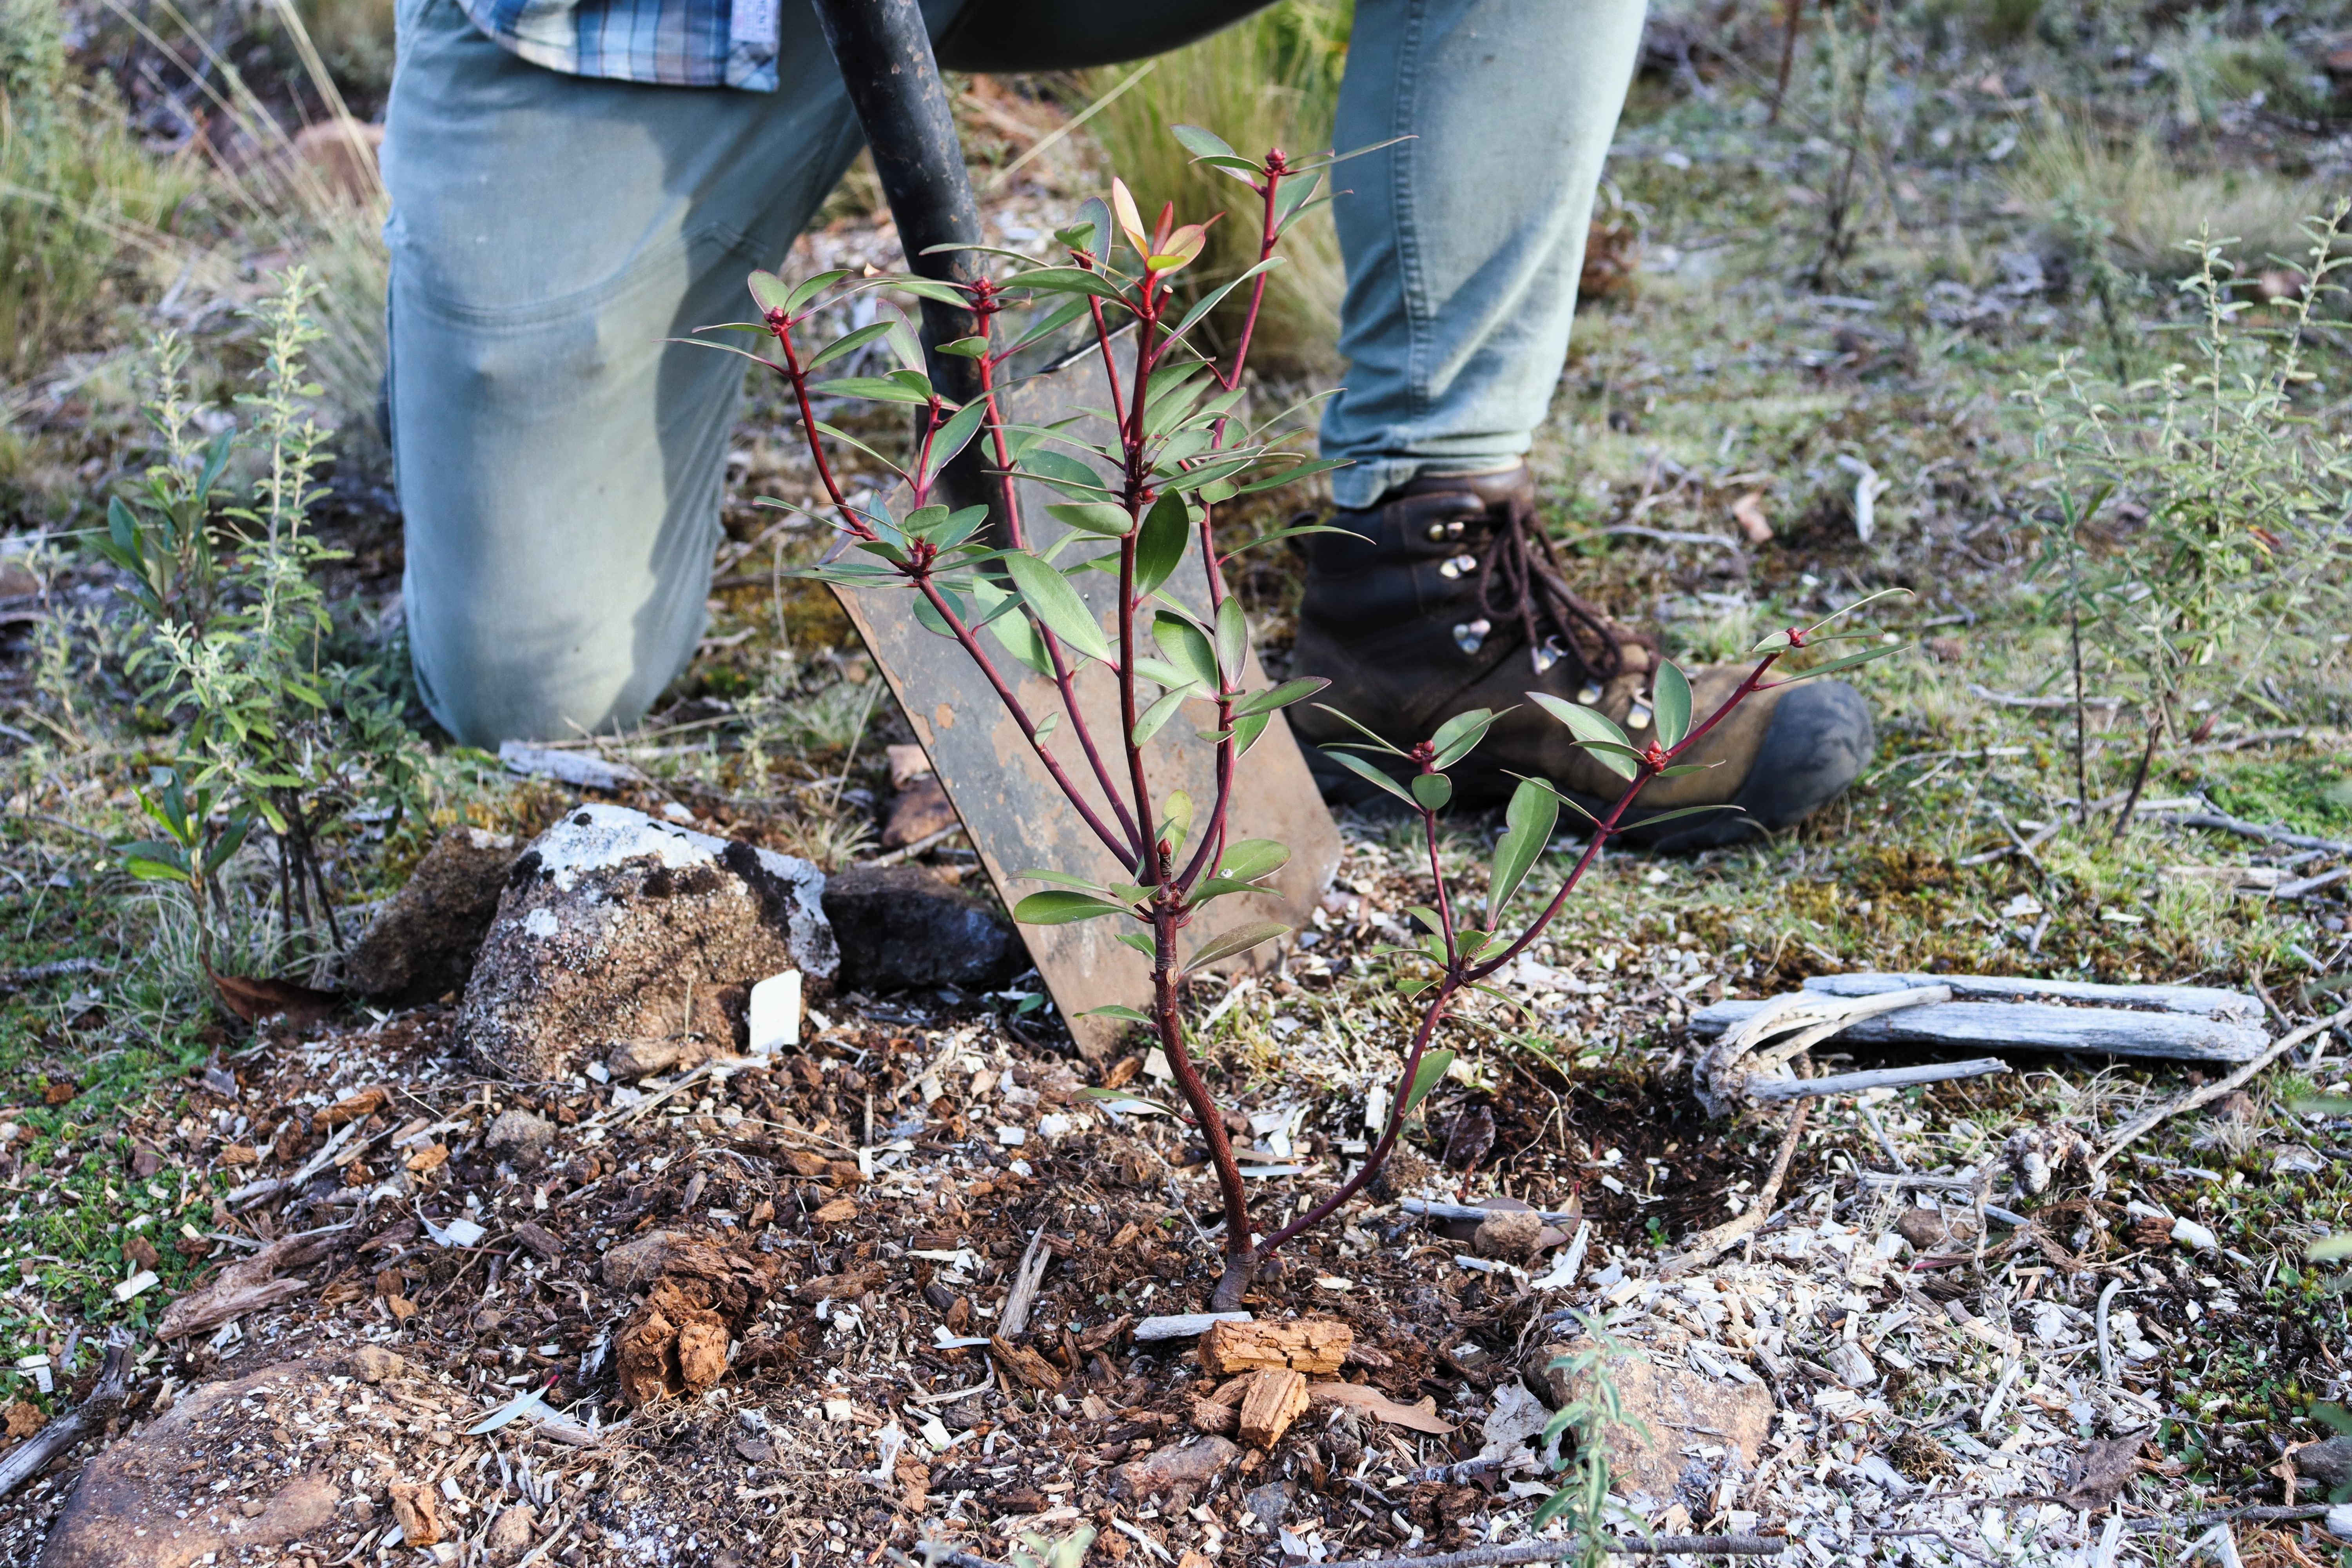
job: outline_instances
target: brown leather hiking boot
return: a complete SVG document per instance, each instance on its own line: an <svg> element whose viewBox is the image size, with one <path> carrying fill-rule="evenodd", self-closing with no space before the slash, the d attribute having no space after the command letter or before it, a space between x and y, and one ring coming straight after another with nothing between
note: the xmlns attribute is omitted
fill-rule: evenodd
<svg viewBox="0 0 2352 1568"><path fill-rule="evenodd" d="M1504 713L1477 752L1454 771L1457 800L1475 805L1506 799L1518 774L1544 776L1599 816L1616 801L1623 784L1526 698L1538 690L1597 709L1622 726L1637 745L1646 742L1656 644L1574 595L1536 515L1532 476L1524 465L1496 474L1420 477L1368 510L1338 511L1329 521L1360 538L1325 533L1307 537L1308 570L1292 662L1294 674L1321 676L1332 683L1318 698L1401 747L1428 738L1447 717L1479 707ZM1707 771L1649 784L1624 837L1668 850L1699 849L1795 823L1839 794L1859 774L1875 747L1869 710L1851 685L1825 679L1752 696L1688 757ZM1338 804L1368 804L1381 792L1329 761L1318 746L1357 738L1330 715L1302 703L1289 716L1324 795ZM1689 669L1694 716L1704 720L1738 687L1750 666ZM1742 809L1675 819L1644 834L1647 817L1678 807L1726 802Z"/></svg>

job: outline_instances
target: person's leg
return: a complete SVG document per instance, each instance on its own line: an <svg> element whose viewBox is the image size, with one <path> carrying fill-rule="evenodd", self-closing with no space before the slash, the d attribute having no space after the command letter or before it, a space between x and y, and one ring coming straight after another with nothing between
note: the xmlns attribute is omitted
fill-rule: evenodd
<svg viewBox="0 0 2352 1568"><path fill-rule="evenodd" d="M393 438L407 543L404 605L415 666L429 707L451 733L478 745L630 725L690 658L701 631L726 447L744 362L665 340L746 314L745 273L779 259L861 144L811 13L787 8L777 93L647 87L563 76L520 61L473 29L453 0L403 0L398 74L387 116Z"/></svg>
<svg viewBox="0 0 2352 1568"><path fill-rule="evenodd" d="M1448 717L1480 707L1500 713L1477 757L1455 771L1457 800L1500 799L1521 775L1541 775L1598 809L1612 802L1619 782L1525 699L1531 689L1596 708L1645 740L1657 646L1575 596L1546 540L1525 458L1564 364L1593 195L1630 79L1643 20L1643 0L1360 0L1335 140L1341 148L1410 138L1334 171L1345 195L1333 207L1349 273L1340 348L1351 363L1346 386L1325 417L1321 455L1351 462L1331 475L1339 531L1312 539L1291 669L1329 680L1321 700L1402 744L1424 739ZM1740 809L1638 831L1672 847L1694 847L1801 819L1857 777L1874 746L1869 710L1851 686L1822 680L1751 699L1692 755L1706 771L1651 785L1633 821L1685 805L1729 804ZM1373 790L1310 749L1309 763L1328 795L1360 801ZM1298 707L1289 721L1308 746L1356 737L1317 710ZM1692 671L1701 711L1709 711L1737 686L1741 670Z"/></svg>
<svg viewBox="0 0 2352 1568"><path fill-rule="evenodd" d="M1333 170L1334 187L1350 192L1332 206L1349 277L1339 349L1350 363L1345 388L1324 417L1321 455L1351 461L1331 476L1338 505L1362 509L1422 471L1459 473L1504 468L1526 454L1564 364L1591 205L1636 58L1644 0L1359 0L1334 137L1339 150L1408 138Z"/></svg>

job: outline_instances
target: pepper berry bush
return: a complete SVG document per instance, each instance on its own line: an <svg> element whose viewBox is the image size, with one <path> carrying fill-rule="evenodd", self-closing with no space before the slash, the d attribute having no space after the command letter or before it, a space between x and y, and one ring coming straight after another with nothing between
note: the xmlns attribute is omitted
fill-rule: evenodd
<svg viewBox="0 0 2352 1568"><path fill-rule="evenodd" d="M1252 689L1244 680L1250 632L1214 539L1218 506L1338 467L1286 449L1244 415L1249 346L1286 229L1324 200L1324 172L1348 153L1291 163L1278 148L1254 161L1197 126L1173 132L1190 153L1249 187L1264 237L1255 265L1217 286L1186 293L1173 284L1202 254L1207 224L1177 224L1171 204L1149 226L1123 182L1082 205L1050 261L992 249L999 274L962 283L830 270L794 283L761 270L748 279L761 318L704 330L758 333L758 349L733 348L788 385L826 504L811 513L838 533L836 548L800 575L856 590L903 589L922 626L956 642L984 676L1071 810L1131 875L1117 886L1047 868L1023 873L1045 887L1016 902L1014 919L1037 925L1113 919L1132 927L1117 938L1151 961L1147 1005L1099 1009L1151 1030L1208 1151L1222 1193L1225 1259L1213 1306L1235 1309L1266 1258L1337 1211L1378 1172L1409 1113L1440 1079L1453 1054L1431 1046L1451 1008L1540 937L1649 780L1691 770L1681 758L1740 702L1768 687L1785 655L1822 639L1819 627L1781 631L1758 647L1758 665L1723 708L1694 723L1687 681L1669 665L1659 669L1653 742L1639 747L1598 710L1530 694L1626 783L1561 886L1521 929L1506 936L1500 920L1549 846L1566 798L1538 778L1517 786L1490 874L1483 927L1465 921L1438 863L1438 816L1452 796L1447 771L1469 754L1499 714L1465 712L1422 743L1401 749L1364 728L1362 750L1388 754L1388 770L1346 750L1334 752L1421 816L1437 891L1419 945L1401 950L1401 985L1426 1000L1382 1137L1345 1184L1278 1230L1256 1235L1222 1114L1188 1047L1180 992L1185 976L1287 933L1275 921L1239 922L1187 942L1220 900L1262 892L1290 855L1281 843L1228 836L1235 766L1282 710L1327 684L1311 677ZM1092 339L1113 405L1096 419L1025 426L1005 413L1014 356L1076 331ZM979 330L933 351L970 362L979 391L960 404L940 392L910 325L891 314L825 342L812 342L811 321L851 295L889 289L969 312ZM1202 804L1178 791L1155 798L1146 761L1180 708L1196 699L1214 704L1214 796ZM818 397L905 405L914 417L908 450L893 458L818 416ZM1119 732L1098 734L1076 699L1078 673L1091 662L1116 679ZM845 447L886 467L903 487L891 499L848 491L831 455ZM1245 288L1242 325L1228 352L1204 347L1202 324L1229 296ZM986 499L954 505L950 469L978 442ZM1007 659L1048 679L1056 697L1040 712L1017 696ZM1048 544L1024 510L1023 484L1058 497L1043 510L1065 529ZM878 375L818 374L873 344L896 363ZM1076 585L1098 572L1117 580L1108 626ZM1168 586L1192 558L1206 585L1205 609L1185 604ZM1803 679L1895 651L1875 647L1784 679ZM1328 528L1307 524L1258 537L1248 549Z"/></svg>

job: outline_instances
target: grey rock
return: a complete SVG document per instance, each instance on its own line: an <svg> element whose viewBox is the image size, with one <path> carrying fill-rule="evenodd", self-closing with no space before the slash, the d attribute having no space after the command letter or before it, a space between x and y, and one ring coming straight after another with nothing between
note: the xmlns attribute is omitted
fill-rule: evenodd
<svg viewBox="0 0 2352 1568"><path fill-rule="evenodd" d="M1165 1493L1189 1498L1195 1489L1206 1484L1223 1467L1238 1457L1239 1450L1234 1442L1220 1436L1202 1436L1179 1447L1155 1450L1112 1471L1110 1489L1113 1497L1140 1500Z"/></svg>
<svg viewBox="0 0 2352 1568"><path fill-rule="evenodd" d="M461 826L446 833L428 849L400 890L387 901L344 960L344 979L352 990L401 1005L426 1002L465 988L519 848L511 837Z"/></svg>
<svg viewBox="0 0 2352 1568"><path fill-rule="evenodd" d="M871 990L979 984L1010 974L1022 951L1017 936L1003 917L956 890L922 868L854 866L832 877L824 886L823 906L839 943L843 983Z"/></svg>
<svg viewBox="0 0 2352 1568"><path fill-rule="evenodd" d="M622 807L592 804L572 809L516 860L466 991L457 1032L479 1066L516 1079L543 1080L569 1076L581 1060L603 1057L616 1041L680 1037L698 1058L738 1049L741 1011L750 985L789 968L826 978L838 967L834 938L822 905L825 879L812 863L681 828Z"/></svg>
<svg viewBox="0 0 2352 1568"><path fill-rule="evenodd" d="M539 1521L536 1510L529 1504L513 1504L500 1510L491 1523L482 1544L493 1562L502 1563L515 1563L536 1543Z"/></svg>
<svg viewBox="0 0 2352 1568"><path fill-rule="evenodd" d="M2291 1461L2300 1479L2331 1489L2352 1480L2352 1436L2340 1435L2295 1449Z"/></svg>
<svg viewBox="0 0 2352 1568"><path fill-rule="evenodd" d="M1244 1498L1244 1505L1269 1531L1280 1526L1287 1516L1292 1500L1292 1485L1286 1482L1276 1481L1266 1483L1246 1492Z"/></svg>
<svg viewBox="0 0 2352 1568"><path fill-rule="evenodd" d="M604 1254L600 1267L601 1276L606 1287L622 1290L646 1285L658 1278L676 1247L688 1239L680 1233L657 1229L629 1242L617 1245Z"/></svg>
<svg viewBox="0 0 2352 1568"><path fill-rule="evenodd" d="M491 1152L522 1173L537 1172L545 1164L556 1131L552 1124L531 1112L517 1109L504 1111L494 1120L484 1141Z"/></svg>

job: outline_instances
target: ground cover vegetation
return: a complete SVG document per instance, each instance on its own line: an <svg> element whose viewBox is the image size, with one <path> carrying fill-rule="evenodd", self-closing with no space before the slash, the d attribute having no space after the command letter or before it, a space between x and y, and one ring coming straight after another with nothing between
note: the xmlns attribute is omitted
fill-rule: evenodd
<svg viewBox="0 0 2352 1568"><path fill-rule="evenodd" d="M826 1536L863 1554L925 1530L1001 1561L1093 1528L1092 1553L1375 1555L1526 1525L1559 1483L1489 1493L1428 1468L1473 1457L1501 1387L1573 1319L1668 1359L1758 1348L1749 1376L1774 1388L1769 1454L1689 1526L1789 1529L1821 1556L2091 1562L2105 1517L2049 1502L2080 1443L2146 1426L2114 1561L2179 1561L2198 1510L2298 1499L2282 1451L2325 1436L2344 1388L2343 1307L2323 1237L2347 1230L2345 1040L2322 1035L2207 1110L2165 1122L2114 1167L2005 1200L2029 1210L1959 1260L1891 1283L1864 1261L1909 1212L1866 1177L1991 1168L2013 1134L2073 1126L2093 1140L2183 1084L2164 1065L2055 1059L2032 1071L1825 1102L1797 1134L1781 1202L1794 1224L1694 1282L1661 1279L1659 1261L1755 1200L1786 1123L1777 1111L1709 1123L1691 1101L1694 1008L1861 968L2228 985L2259 993L2279 1031L2342 1007L2352 797L2347 754L2347 407L2352 313L2336 282L2352 189L2352 18L2326 5L2260 11L1938 4L1659 8L1610 171L1568 374L1536 456L1550 521L1581 589L1654 620L1679 663L1719 663L1890 587L1861 617L1885 643L1866 683L1881 752L1845 799L1792 835L1684 861L1529 827L1536 802L1487 819L1422 795L1408 811L1346 822L1340 876L1307 944L1248 985L1172 974L1149 1024L1230 1115L1120 1120L1079 1092L1148 1098L1133 1055L1073 1057L1032 979L997 994L828 997L804 1067L688 1083L649 1112L604 1087L485 1082L448 1046L446 1008L252 1027L213 976L331 987L344 941L445 828L532 833L577 795L435 735L405 684L397 530L377 428L381 193L333 116L379 111L389 70L388 17L376 6L0 8L0 1390L20 1442L89 1392L109 1330L133 1335L142 1388L125 1425L214 1374L308 1345L381 1334L486 1398L528 1370L587 1421L612 1402L612 1367L595 1352L630 1307L592 1265L643 1220L772 1227L809 1279L890 1271L846 1307L782 1293L717 1405L681 1400L639 1411L625 1441L511 1438L505 1490L577 1529L549 1555L633 1562L671 1552L785 1561ZM955 84L992 238L1024 265L1066 263L1064 231L1112 174L1186 219L1233 209L1163 282L1220 372L1234 365L1232 418L1297 479L1187 515L1182 546L1229 562L1227 602L1279 689L1300 571L1277 533L1316 499L1305 396L1345 374L1328 355L1338 268L1327 222L1309 213L1265 278L1251 371L1237 368L1265 209L1168 130L1213 126L1265 178L1266 148L1318 154L1344 55L1346 9L1293 2L1138 75L1115 67L1077 79ZM793 428L796 385L755 378L712 586L712 624L697 662L643 731L588 747L639 771L619 796L829 867L870 856L893 790L884 743L914 737L820 584L800 575L833 540L835 503L881 486L904 441L904 414L819 389L814 412L850 441L827 478ZM1292 1264L1248 1286L1260 1316L1337 1315L1389 1363L1364 1375L1403 1405L1430 1397L1449 1434L1318 1415L1233 1486L1144 1517L1107 1492L1103 1468L1163 1448L1196 1419L1197 1371L1167 1351L1096 1334L1124 1317L1206 1306L1251 1229L1295 1237ZM334 1218L333 1206L228 1199L317 1152L341 1106L381 1082L405 1098L357 1114L420 1144L355 1159L353 1185L411 1171L420 1220L531 1224L555 1254L525 1268L412 1234L372 1253L332 1254L299 1294L246 1326L163 1346L163 1308L257 1242ZM1439 1020L1393 954L1438 914L1436 973L1476 957L1445 933L1447 889L1486 889L1500 855L1531 887L1582 877L1557 916ZM1034 1333L1055 1382L907 1405L908 1386L962 1389L971 1350L932 1351L933 1325L1000 1303L1032 1232L1056 1258ZM1396 1205L1507 1194L1593 1228L1574 1283L1540 1289ZM856 174L779 271L788 281L905 261ZM536 1178L505 1176L483 1145L502 1110L528 1107L565 1127L562 1162ZM772 1171L788 1152L877 1157L879 1128L915 1127L858 1177L753 1174L709 1156L759 1127ZM2248 1562L2338 1561L2345 1549L2311 1519L2239 1521ZM1561 1496L1587 1535L1669 1526L1608 1500L1599 1438ZM0 1520L11 1560L31 1561L70 1468L18 1490ZM947 1418L956 1444L870 1479L883 1419ZM803 300L815 343L856 337L861 297L913 304L903 289ZM1369 1194L1309 1231L1350 1165L1400 1149ZM1219 1145L1308 1168L1250 1176L1240 1225ZM886 330L824 368L886 381L899 364ZM2189 1251L2148 1233L2148 1214L2189 1217L2214 1246ZM1885 1381L1844 1386L1838 1344L1866 1343ZM2183 825L2221 814L2312 841L2246 837ZM988 897L951 838L923 858ZM1816 1052L1818 1069L1896 1059L1859 1046ZM661 1533L721 1473L723 1500ZM1104 534L1132 555L1152 509Z"/></svg>

